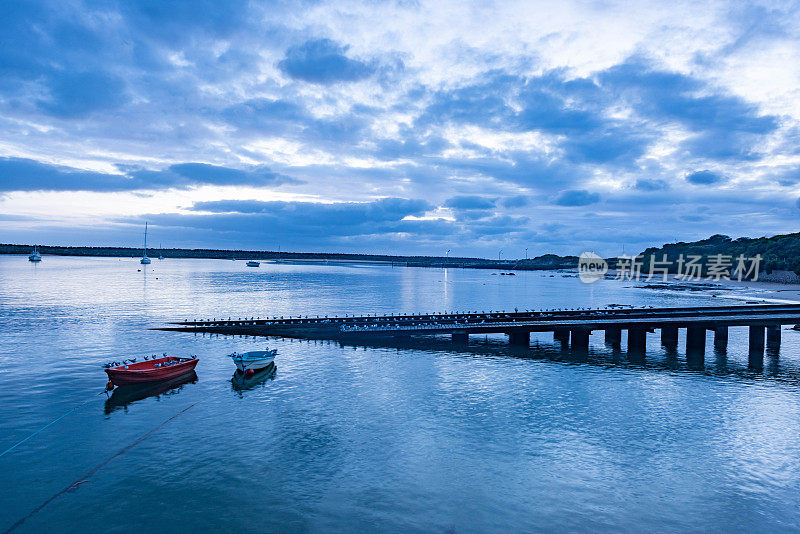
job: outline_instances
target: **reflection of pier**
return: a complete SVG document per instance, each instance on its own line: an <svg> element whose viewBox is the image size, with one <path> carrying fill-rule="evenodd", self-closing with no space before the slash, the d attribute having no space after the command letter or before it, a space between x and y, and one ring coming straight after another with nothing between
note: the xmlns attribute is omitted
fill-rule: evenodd
<svg viewBox="0 0 800 534"><path fill-rule="evenodd" d="M703 358L707 331L714 331L714 348L725 350L729 327L747 327L749 331L749 351L751 364L758 366L763 363L764 347L779 348L782 325L800 323L800 305L752 305L678 308L587 309L499 312L448 313L396 315L317 317L288 317L198 320L175 323L161 330L242 335L288 337L294 338L351 340L415 336L450 335L454 342L467 343L471 334L504 333L513 345L528 346L531 332L554 332L554 338L575 349L587 349L592 331L603 331L608 345L621 345L623 331L627 332L628 353L644 353L647 334L660 330L662 344L668 348L677 348L679 329L686 329L687 356Z"/></svg>

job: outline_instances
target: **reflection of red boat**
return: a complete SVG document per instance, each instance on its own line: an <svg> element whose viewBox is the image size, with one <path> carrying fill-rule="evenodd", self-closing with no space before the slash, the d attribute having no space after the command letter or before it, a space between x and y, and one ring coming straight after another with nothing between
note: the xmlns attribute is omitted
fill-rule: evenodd
<svg viewBox="0 0 800 534"><path fill-rule="evenodd" d="M179 393L186 384L197 382L198 378L194 370L174 378L153 382L139 384L125 385L116 388L111 395L106 401L105 406L105 412L107 415L118 409L127 409L130 404L153 396L170 395Z"/></svg>
<svg viewBox="0 0 800 534"><path fill-rule="evenodd" d="M105 369L113 385L122 385L135 384L165 380L193 371L199 360L195 357L190 358L164 357L155 359L113 367Z"/></svg>

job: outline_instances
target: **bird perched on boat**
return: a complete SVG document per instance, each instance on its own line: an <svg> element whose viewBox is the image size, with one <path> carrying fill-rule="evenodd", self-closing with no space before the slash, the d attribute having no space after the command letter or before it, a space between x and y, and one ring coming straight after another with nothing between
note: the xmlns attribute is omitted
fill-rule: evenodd
<svg viewBox="0 0 800 534"><path fill-rule="evenodd" d="M130 361L135 363L137 360L137 358L131 358Z"/></svg>

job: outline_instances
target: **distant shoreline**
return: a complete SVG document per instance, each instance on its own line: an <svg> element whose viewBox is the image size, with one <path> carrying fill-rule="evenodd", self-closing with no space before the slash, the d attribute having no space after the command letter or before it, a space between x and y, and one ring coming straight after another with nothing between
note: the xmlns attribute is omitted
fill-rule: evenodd
<svg viewBox="0 0 800 534"><path fill-rule="evenodd" d="M369 254L284 252L254 250L190 249L168 248L147 250L150 257L206 259L250 260L323 261L356 261L400 265L414 267L438 267L513 270L543 270L576 269L578 258L571 256L564 257L553 255L546 255L531 259L497 260L469 257L412 256ZM109 257L136 258L142 255L142 248L116 247L74 247L38 245L37 249L44 256ZM13 255L29 255L34 245L0 244L0 254Z"/></svg>

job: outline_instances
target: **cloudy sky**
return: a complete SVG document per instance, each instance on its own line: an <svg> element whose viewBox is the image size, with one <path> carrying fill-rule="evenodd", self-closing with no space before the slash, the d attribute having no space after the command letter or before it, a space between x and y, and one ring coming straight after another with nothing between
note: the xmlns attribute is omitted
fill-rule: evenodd
<svg viewBox="0 0 800 534"><path fill-rule="evenodd" d="M718 233L747 237L797 231L800 212L800 19L797 3L709 2L388 2L126 1L57 1L3 2L0 21L0 242L138 246L145 220L154 245L295 250L417 253L516 257L595 250L609 256L664 242L695 239Z"/></svg>

